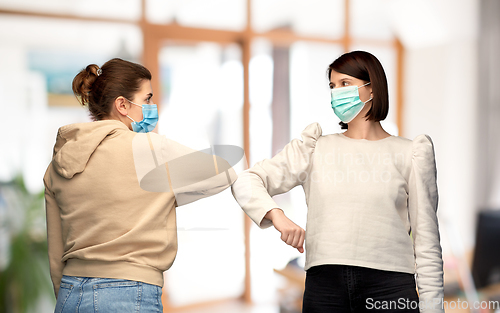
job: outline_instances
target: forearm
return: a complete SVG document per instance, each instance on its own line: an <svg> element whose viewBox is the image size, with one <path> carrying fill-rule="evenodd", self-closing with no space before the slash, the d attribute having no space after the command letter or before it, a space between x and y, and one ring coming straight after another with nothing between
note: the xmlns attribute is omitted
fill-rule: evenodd
<svg viewBox="0 0 500 313"><path fill-rule="evenodd" d="M232 186L232 191L233 195L240 206L249 217L261 228L266 228L272 225L271 220L264 217L268 214L267 213L278 206L271 196L263 183L263 181L260 176L247 170L239 174L237 180Z"/></svg>
<svg viewBox="0 0 500 313"><path fill-rule="evenodd" d="M267 213L264 217L264 219L270 220L272 222L277 218L285 216L285 215L282 209L278 208L274 208L267 212Z"/></svg>
<svg viewBox="0 0 500 313"><path fill-rule="evenodd" d="M62 276L63 269L65 264L61 260L64 253L63 241L62 236L61 221L59 213L59 208L51 192L46 189L45 197L46 201L46 211L47 233L48 254L50 269L50 275L54 287L54 291L56 298Z"/></svg>

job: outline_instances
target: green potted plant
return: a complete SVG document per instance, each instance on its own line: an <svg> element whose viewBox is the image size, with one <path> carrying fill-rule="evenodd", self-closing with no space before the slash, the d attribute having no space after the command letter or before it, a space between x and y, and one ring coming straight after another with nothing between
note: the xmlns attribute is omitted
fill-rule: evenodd
<svg viewBox="0 0 500 313"><path fill-rule="evenodd" d="M0 253L0 312L13 313L39 312L37 305L42 295L52 295L52 287L49 272L45 223L44 190L37 194L32 194L26 189L23 178L19 176L9 183L0 183L0 229L3 239L3 244Z"/></svg>

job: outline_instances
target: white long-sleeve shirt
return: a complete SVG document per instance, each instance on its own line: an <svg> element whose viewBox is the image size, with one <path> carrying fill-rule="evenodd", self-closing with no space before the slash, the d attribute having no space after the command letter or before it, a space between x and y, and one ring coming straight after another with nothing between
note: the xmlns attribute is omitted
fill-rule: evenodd
<svg viewBox="0 0 500 313"><path fill-rule="evenodd" d="M272 208L280 208L271 197L286 192L300 184L304 189L308 209L305 240L306 256L305 271L313 266L325 264L344 264L398 272L415 273L421 302L443 301L443 265L436 211L438 203L437 175L433 143L428 135L419 135L413 141L399 136L391 136L378 140L352 139L340 133L323 136L319 123L312 123L301 134L302 140L294 139L279 153L271 159L265 159L239 175L232 187L233 195L246 213L260 228L271 227L272 221L263 218ZM440 303L437 309L421 308L421 312L443 312Z"/></svg>

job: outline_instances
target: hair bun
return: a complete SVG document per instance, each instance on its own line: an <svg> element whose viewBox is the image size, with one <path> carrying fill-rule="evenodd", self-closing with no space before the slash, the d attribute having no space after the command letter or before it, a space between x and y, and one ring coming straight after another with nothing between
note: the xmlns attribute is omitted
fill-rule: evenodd
<svg viewBox="0 0 500 313"><path fill-rule="evenodd" d="M91 64L86 67L85 70L88 74L89 76L93 76L98 77L102 71L99 67L99 66L95 64ZM95 78L94 79L95 81Z"/></svg>
<svg viewBox="0 0 500 313"><path fill-rule="evenodd" d="M84 70L80 71L74 79L72 84L72 88L75 95L80 98L81 105L87 105L89 101L89 96L92 91L92 87L97 78L100 74L101 70L98 65L94 64L89 64Z"/></svg>

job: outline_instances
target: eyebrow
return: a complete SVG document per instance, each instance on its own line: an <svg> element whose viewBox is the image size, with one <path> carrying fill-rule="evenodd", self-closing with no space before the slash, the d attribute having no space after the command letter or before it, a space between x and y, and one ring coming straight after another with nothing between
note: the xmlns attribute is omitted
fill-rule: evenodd
<svg viewBox="0 0 500 313"><path fill-rule="evenodd" d="M152 97L153 95L153 93L148 93L146 96L146 98Z"/></svg>
<svg viewBox="0 0 500 313"><path fill-rule="evenodd" d="M352 79L347 77L343 77L345 78L341 78L340 81L340 82L345 81L352 81ZM330 86L335 85L334 83L330 82L329 84Z"/></svg>

